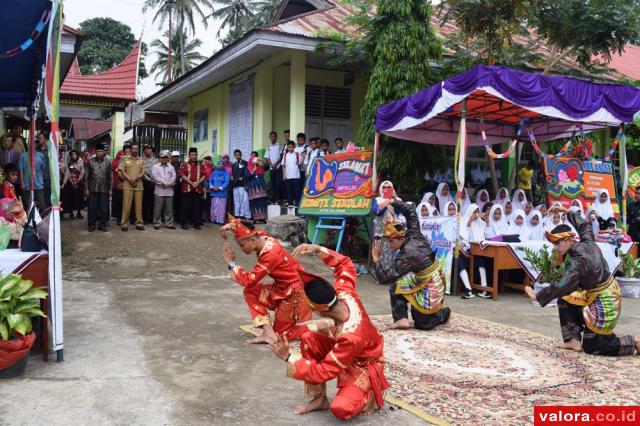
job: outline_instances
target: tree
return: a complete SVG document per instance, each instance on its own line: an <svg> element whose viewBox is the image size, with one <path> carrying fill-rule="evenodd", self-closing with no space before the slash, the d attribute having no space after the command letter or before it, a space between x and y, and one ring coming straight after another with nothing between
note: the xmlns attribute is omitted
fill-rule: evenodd
<svg viewBox="0 0 640 426"><path fill-rule="evenodd" d="M171 3L166 0L145 0L142 10L143 13L150 9L156 10L153 20L154 22L158 21L159 28L162 28L169 17L170 11L173 19L176 19L177 26L187 30L180 32L181 39L179 40L180 52L186 52L185 40L184 36L190 34L195 36L195 22L198 17L201 21L206 29L208 25L207 14L208 10L212 8L211 0L174 0ZM186 59L180 55L179 60L181 75L186 72Z"/></svg>
<svg viewBox="0 0 640 426"><path fill-rule="evenodd" d="M375 113L378 107L389 102L408 95L429 86L438 80L439 76L431 64L440 60L443 52L442 46L429 24L432 11L430 3L423 0L377 0L377 15L369 21L367 32L372 61L372 71L369 81L364 105L361 111L362 125L360 131L362 139L367 143L372 143L374 138ZM385 138L381 141L380 156L380 175L392 177L397 183L402 182L406 184L421 182L426 167L443 168L436 165L438 160L442 158L441 147Z"/></svg>
<svg viewBox="0 0 640 426"><path fill-rule="evenodd" d="M79 29L86 35L77 56L82 74L93 74L111 69L120 63L131 51L137 40L128 26L111 18L93 18L79 23ZM141 79L149 76L141 59L138 77ZM147 49L143 42L142 50L143 54Z"/></svg>
<svg viewBox="0 0 640 426"><path fill-rule="evenodd" d="M213 0L214 5L218 5L219 7L214 7L211 16L212 18L222 20L220 27L216 34L224 46L236 40L249 30L255 27L267 24L270 20L280 0ZM228 34L223 38L221 38L222 31L228 27Z"/></svg>
<svg viewBox="0 0 640 426"><path fill-rule="evenodd" d="M200 54L197 50L202 46L202 41L198 39L189 40L183 28L180 25L172 35L172 50L171 54L172 62L172 74L173 78L177 78L183 75L183 68L187 72L199 65L206 57ZM150 44L157 56L157 60L152 66L150 71L153 73L158 73L163 76L162 82L157 84L161 86L167 84L168 63L169 53L166 41L170 37L167 30L163 35L164 39L156 39ZM183 58L183 63L177 58ZM181 43L184 43L184 51L181 44Z"/></svg>
<svg viewBox="0 0 640 426"><path fill-rule="evenodd" d="M565 0L561 2L553 0L538 0L533 3L533 17L531 21L539 36L543 38L547 45L553 49L554 54L546 64L545 73L549 72L558 61L568 56L575 58L583 67L588 68L601 62L610 63L612 53L622 53L626 44L637 44L640 40L640 3L636 0Z"/></svg>

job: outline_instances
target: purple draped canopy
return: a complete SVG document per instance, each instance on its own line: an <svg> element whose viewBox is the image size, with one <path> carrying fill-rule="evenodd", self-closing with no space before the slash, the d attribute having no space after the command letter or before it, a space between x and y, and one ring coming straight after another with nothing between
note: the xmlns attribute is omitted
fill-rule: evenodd
<svg viewBox="0 0 640 426"><path fill-rule="evenodd" d="M480 145L498 143L514 137L521 121L525 118L528 126L540 141L556 139L572 135L577 131L577 123L582 123L585 131L628 123L640 109L640 89L630 86L618 84L600 84L569 77L547 76L519 71L499 66L476 66L470 70L404 98L379 107L376 116L376 131L402 139L438 144L455 144L460 122L462 101L466 99L467 132L469 145ZM483 130L486 136L486 141L480 136Z"/></svg>

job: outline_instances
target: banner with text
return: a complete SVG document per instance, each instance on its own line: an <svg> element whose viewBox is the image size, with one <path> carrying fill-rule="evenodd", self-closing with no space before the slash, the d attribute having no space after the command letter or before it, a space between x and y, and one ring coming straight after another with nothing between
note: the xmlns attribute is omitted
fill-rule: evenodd
<svg viewBox="0 0 640 426"><path fill-rule="evenodd" d="M316 158L311 166L309 175L306 180L299 210L301 215L337 216L363 216L368 215L371 209L373 194L373 178L372 151L357 151L350 153L333 154Z"/></svg>
<svg viewBox="0 0 640 426"><path fill-rule="evenodd" d="M457 233L457 218L454 216L437 216L420 219L420 227L423 234L429 243L436 256L436 261L439 262L445 276L446 282L446 293L450 295L451 289L452 265Z"/></svg>
<svg viewBox="0 0 640 426"><path fill-rule="evenodd" d="M561 203L564 207L569 208L573 200L578 199L582 202L585 212L595 200L598 190L607 189L609 193L614 212L617 218L619 214L619 208L616 198L613 163L609 162L582 160L570 157L559 157L557 158L546 158L543 163L547 189L547 196L549 205L557 201Z"/></svg>

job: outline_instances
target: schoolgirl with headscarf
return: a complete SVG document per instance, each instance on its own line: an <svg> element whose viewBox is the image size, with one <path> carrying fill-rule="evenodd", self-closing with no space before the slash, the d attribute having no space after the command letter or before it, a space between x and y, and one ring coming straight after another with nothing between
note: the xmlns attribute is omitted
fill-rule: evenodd
<svg viewBox="0 0 640 426"><path fill-rule="evenodd" d="M528 241L530 238L530 232L527 223L527 217L523 209L518 209L513 212L512 221L509 226L508 231L508 235L518 235L521 242Z"/></svg>
<svg viewBox="0 0 640 426"><path fill-rule="evenodd" d="M570 210L573 209L578 213L580 217L584 219L585 217L585 213L584 209L583 204L580 199L574 199L571 204L571 206Z"/></svg>
<svg viewBox="0 0 640 426"><path fill-rule="evenodd" d="M525 191L521 189L517 189L514 193L513 195L512 202L514 210L524 210L528 201L527 200Z"/></svg>
<svg viewBox="0 0 640 426"><path fill-rule="evenodd" d="M545 231L543 221L543 217L540 211L534 210L527 216L527 222L529 233L529 240L534 241L545 241Z"/></svg>
<svg viewBox="0 0 640 426"><path fill-rule="evenodd" d="M480 210L477 204L473 203L466 210L460 223L459 234L461 245L460 256L458 260L458 272L466 291L462 293L461 298L468 299L475 297L471 287L469 276L471 242L479 242L484 240L486 224L480 217ZM487 285L486 266L482 257L477 257L474 263L478 268L481 280L481 285L485 288ZM482 298L489 298L492 296L485 291L479 294Z"/></svg>
<svg viewBox="0 0 640 426"><path fill-rule="evenodd" d="M436 196L438 203L437 207L439 212L443 213L442 209L446 206L447 203L453 201L453 198L449 190L449 186L445 183L440 183L437 188L436 192Z"/></svg>
<svg viewBox="0 0 640 426"><path fill-rule="evenodd" d="M445 205L445 208L443 212L442 213L443 216L456 216L457 214L457 207L455 202L451 201ZM453 213L450 212L450 206L452 206Z"/></svg>
<svg viewBox="0 0 640 426"><path fill-rule="evenodd" d="M481 211L483 210L484 206L487 202L490 202L490 197L488 192L486 189L482 189L477 192L476 197L476 203L475 203Z"/></svg>
<svg viewBox="0 0 640 426"><path fill-rule="evenodd" d="M510 200L509 195L507 188L503 187L499 189L495 199L493 201L494 204L499 204L503 207L506 203L506 202Z"/></svg>
<svg viewBox="0 0 640 426"><path fill-rule="evenodd" d="M494 204L489 212L488 218L488 222L487 227L485 231L485 235L486 239L502 235L506 235L508 231L508 226L504 211L502 206L498 204Z"/></svg>

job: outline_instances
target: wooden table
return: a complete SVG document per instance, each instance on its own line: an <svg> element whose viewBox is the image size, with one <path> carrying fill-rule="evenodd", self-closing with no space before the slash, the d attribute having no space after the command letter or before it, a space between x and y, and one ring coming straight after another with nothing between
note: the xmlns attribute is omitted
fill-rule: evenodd
<svg viewBox="0 0 640 426"><path fill-rule="evenodd" d="M500 271L511 270L524 270L514 255L509 249L505 243L499 244L492 244L483 249L481 248L479 243L473 242L471 244L470 269L470 275L471 285L473 289L486 291L491 293L493 301L498 299L499 275ZM474 260L474 256L479 256L493 259L493 277L491 285L486 287L474 284L475 273ZM517 289L524 292L524 288L530 285L530 278L525 271L525 280L523 284L511 283L506 281L501 283L503 286Z"/></svg>
<svg viewBox="0 0 640 426"><path fill-rule="evenodd" d="M12 273L21 275L22 279L30 280L34 283L33 288L42 288L50 294L48 275L48 253L34 253L33 256L16 268ZM40 300L40 307L47 317L47 318L40 318L40 326L37 333L40 337L40 347L43 353L43 360L48 362L48 354L49 350L48 345L48 319L50 313L49 306L49 298Z"/></svg>

